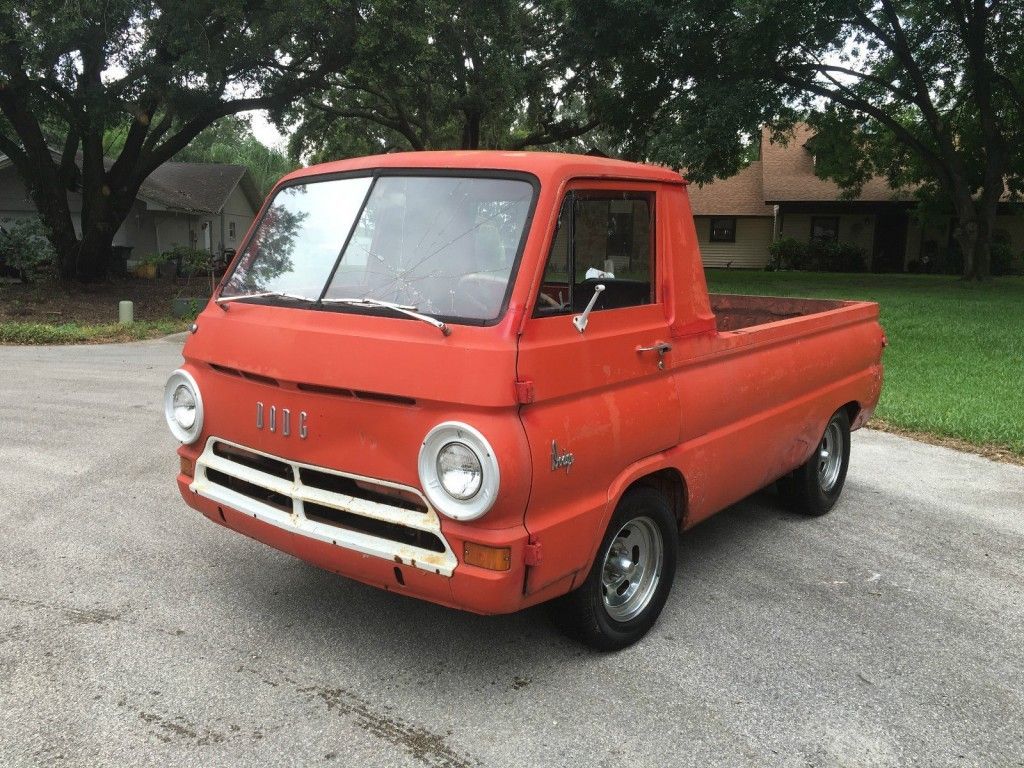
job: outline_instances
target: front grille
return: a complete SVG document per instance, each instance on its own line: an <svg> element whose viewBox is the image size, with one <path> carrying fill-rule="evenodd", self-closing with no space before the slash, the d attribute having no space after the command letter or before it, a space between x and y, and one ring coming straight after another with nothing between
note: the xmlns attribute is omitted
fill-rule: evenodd
<svg viewBox="0 0 1024 768"><path fill-rule="evenodd" d="M449 576L456 565L456 557L441 534L439 517L416 489L381 480L294 462L211 437L196 463L196 472L191 488L200 495L282 528L326 542Z"/></svg>

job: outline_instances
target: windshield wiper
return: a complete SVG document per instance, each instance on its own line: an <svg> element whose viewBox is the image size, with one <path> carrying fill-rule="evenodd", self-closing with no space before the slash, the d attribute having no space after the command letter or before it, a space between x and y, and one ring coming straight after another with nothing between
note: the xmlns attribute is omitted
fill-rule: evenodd
<svg viewBox="0 0 1024 768"><path fill-rule="evenodd" d="M282 291L268 291L255 293L236 295L226 297L222 296L216 299L215 303L222 308L226 310L226 304L245 299L272 297L284 298L312 303L317 300L314 298L290 293Z"/></svg>
<svg viewBox="0 0 1024 768"><path fill-rule="evenodd" d="M441 331L444 336L449 336L452 330L443 322L433 317L417 312L415 306L404 305L366 297L360 298L322 298L320 303L329 304L344 304L349 305L379 307L386 308L427 323Z"/></svg>

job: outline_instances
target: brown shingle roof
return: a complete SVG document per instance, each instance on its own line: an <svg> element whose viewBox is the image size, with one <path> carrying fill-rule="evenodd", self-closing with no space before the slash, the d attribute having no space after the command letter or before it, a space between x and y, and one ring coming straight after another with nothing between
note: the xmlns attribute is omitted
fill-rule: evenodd
<svg viewBox="0 0 1024 768"><path fill-rule="evenodd" d="M872 178L864 186L859 196L852 198L843 198L840 188L835 182L817 177L814 172L814 156L805 145L814 134L813 130L805 124L798 124L785 144L771 142L769 128L762 131L761 149L764 201L769 202L806 201L840 201L846 199L869 202L914 200L913 191L908 189L896 190L889 186L885 178L878 176Z"/></svg>
<svg viewBox="0 0 1024 768"><path fill-rule="evenodd" d="M259 197L244 165L180 162L167 162L160 166L146 179L140 190L140 197L157 203L168 208L187 211L218 213L223 207L234 188L240 183L254 208L258 208L260 203Z"/></svg>
<svg viewBox="0 0 1024 768"><path fill-rule="evenodd" d="M762 162L754 161L731 177L716 180L702 186L691 184L688 189L693 215L773 216L772 206L765 205L762 189Z"/></svg>

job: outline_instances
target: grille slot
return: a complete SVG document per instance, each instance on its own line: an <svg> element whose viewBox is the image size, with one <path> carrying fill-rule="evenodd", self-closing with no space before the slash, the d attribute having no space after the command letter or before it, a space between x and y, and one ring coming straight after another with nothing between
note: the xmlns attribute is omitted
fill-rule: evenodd
<svg viewBox="0 0 1024 768"><path fill-rule="evenodd" d="M206 475L209 480L231 490L288 513L292 513L292 498L259 485L211 468L207 468Z"/></svg>
<svg viewBox="0 0 1024 768"><path fill-rule="evenodd" d="M416 404L416 399L403 396L359 390L332 387L303 383L297 383L297 387L300 391L365 400L391 403L401 405L412 406Z"/></svg>
<svg viewBox="0 0 1024 768"><path fill-rule="evenodd" d="M304 507L306 517L311 520L344 529L368 534L406 545L438 553L445 553L445 546L438 536L428 532L365 517L344 511L309 502L305 502Z"/></svg>
<svg viewBox="0 0 1024 768"><path fill-rule="evenodd" d="M244 371L240 371L242 377L250 381L264 384L275 387L279 386L279 382L275 379L270 377Z"/></svg>
<svg viewBox="0 0 1024 768"><path fill-rule="evenodd" d="M213 453L217 456L282 479L290 481L294 480L294 475L291 465L285 462L223 443L218 442L213 445Z"/></svg>
<svg viewBox="0 0 1024 768"><path fill-rule="evenodd" d="M306 486L334 493L338 493L373 502L397 507L417 512L427 512L426 507L418 497L411 493L381 485L313 469L303 466L299 471L301 482Z"/></svg>

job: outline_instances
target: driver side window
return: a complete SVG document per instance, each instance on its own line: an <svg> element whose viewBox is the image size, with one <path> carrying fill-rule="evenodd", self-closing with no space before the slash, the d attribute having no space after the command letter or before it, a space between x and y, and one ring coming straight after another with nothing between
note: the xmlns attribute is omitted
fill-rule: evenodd
<svg viewBox="0 0 1024 768"><path fill-rule="evenodd" d="M599 284L605 286L593 310L598 311L650 304L654 302L654 194L647 193L599 191L572 191L563 202L535 310L534 316L577 313L585 308Z"/></svg>

